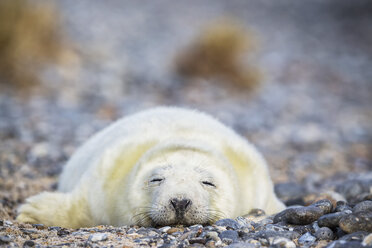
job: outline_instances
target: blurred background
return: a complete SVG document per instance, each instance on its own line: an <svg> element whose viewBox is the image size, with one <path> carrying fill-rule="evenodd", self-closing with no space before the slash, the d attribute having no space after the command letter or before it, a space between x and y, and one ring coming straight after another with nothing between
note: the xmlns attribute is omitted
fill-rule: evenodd
<svg viewBox="0 0 372 248"><path fill-rule="evenodd" d="M26 196L55 188L57 177L63 165L80 144L94 133L121 117L153 106L166 105L183 106L203 110L215 116L255 144L267 159L275 183L292 183L306 186L306 190L316 190L343 179L355 176L371 176L372 164L372 2L368 0L292 1L287 0L213 1L169 1L70 0L52 1L2 0L0 4L0 140L0 218L14 218L15 208Z"/></svg>

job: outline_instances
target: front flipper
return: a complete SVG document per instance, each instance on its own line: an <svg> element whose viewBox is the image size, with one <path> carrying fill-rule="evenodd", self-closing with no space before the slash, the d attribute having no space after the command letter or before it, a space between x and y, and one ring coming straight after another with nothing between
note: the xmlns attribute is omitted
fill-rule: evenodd
<svg viewBox="0 0 372 248"><path fill-rule="evenodd" d="M68 228L74 228L92 226L93 224L89 208L84 198L75 196L70 193L50 192L44 192L28 198L25 204L21 205L18 211L18 216L16 220L20 222L32 223L33 224L40 223L49 226L58 226Z"/></svg>

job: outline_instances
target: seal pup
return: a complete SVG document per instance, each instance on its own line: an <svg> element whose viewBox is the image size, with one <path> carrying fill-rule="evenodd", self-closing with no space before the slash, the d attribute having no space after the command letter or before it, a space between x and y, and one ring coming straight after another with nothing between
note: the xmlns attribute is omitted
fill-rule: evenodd
<svg viewBox="0 0 372 248"><path fill-rule="evenodd" d="M148 226L210 224L221 218L233 218L246 214L253 208L260 208L271 214L281 211L285 206L275 195L266 163L255 147L233 131L212 117L199 111L174 107L160 107L144 111L121 119L96 134L77 150L66 165L60 177L58 188L58 192L44 192L29 198L18 210L17 221L72 228L87 227L98 225L133 225Z"/></svg>

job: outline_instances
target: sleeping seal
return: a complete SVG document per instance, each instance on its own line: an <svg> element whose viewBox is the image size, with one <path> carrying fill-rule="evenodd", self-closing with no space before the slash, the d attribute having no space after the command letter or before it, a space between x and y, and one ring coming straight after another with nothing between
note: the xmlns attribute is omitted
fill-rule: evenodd
<svg viewBox="0 0 372 248"><path fill-rule="evenodd" d="M210 224L221 218L233 218L247 213L253 208L261 208L271 215L285 208L275 195L266 163L254 146L249 143L233 131L209 115L197 111L173 107L160 107L135 114L119 120L93 136L73 155L66 165L59 180L58 192L44 192L29 198L19 209L18 221L73 228L86 227L105 224L117 226L134 224L144 226Z"/></svg>

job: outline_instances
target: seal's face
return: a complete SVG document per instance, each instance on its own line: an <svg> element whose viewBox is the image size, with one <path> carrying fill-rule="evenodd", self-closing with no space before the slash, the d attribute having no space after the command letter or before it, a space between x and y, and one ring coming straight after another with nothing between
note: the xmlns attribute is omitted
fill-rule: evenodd
<svg viewBox="0 0 372 248"><path fill-rule="evenodd" d="M161 226L182 224L182 225L205 224L209 224L223 217L229 206L226 206L233 196L232 192L232 186L226 185L226 173L222 172L216 164L218 161L212 157L205 154L192 151L175 152L177 153L164 154L151 161L148 167L152 168L146 175L143 189L147 192L150 207L140 209L138 217L137 224L144 225Z"/></svg>

